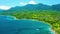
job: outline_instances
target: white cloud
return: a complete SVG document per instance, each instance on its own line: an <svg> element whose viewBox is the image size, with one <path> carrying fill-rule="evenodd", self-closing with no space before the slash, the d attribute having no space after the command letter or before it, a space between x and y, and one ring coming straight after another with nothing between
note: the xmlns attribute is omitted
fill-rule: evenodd
<svg viewBox="0 0 60 34"><path fill-rule="evenodd" d="M33 0L32 0L28 3L31 4L38 4Z"/></svg>
<svg viewBox="0 0 60 34"><path fill-rule="evenodd" d="M24 6L28 4L38 4L33 0L28 1L30 2L20 2L20 6Z"/></svg>
<svg viewBox="0 0 60 34"><path fill-rule="evenodd" d="M20 6L23 6L28 4L24 2L20 2Z"/></svg>
<svg viewBox="0 0 60 34"><path fill-rule="evenodd" d="M11 8L12 7L6 6L0 6L0 9L5 10L7 10Z"/></svg>

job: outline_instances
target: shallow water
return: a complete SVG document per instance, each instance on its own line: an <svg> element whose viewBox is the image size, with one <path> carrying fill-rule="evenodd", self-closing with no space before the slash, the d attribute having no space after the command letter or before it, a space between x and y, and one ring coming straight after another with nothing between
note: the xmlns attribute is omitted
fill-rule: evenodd
<svg viewBox="0 0 60 34"><path fill-rule="evenodd" d="M21 20L17 20L13 18L15 17L4 16L0 16L0 34L52 34L54 33L50 30L50 26L49 25L42 22L41 22L34 20L26 20L28 19L24 20L23 19ZM7 20L7 18L8 18L8 19Z"/></svg>

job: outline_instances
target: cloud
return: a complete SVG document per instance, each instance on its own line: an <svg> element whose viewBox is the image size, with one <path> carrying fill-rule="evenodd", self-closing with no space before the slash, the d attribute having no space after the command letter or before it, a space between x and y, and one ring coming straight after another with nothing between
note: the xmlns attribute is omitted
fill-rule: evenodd
<svg viewBox="0 0 60 34"><path fill-rule="evenodd" d="M33 0L28 1L30 2L20 2L20 6L24 6L28 4L38 4Z"/></svg>
<svg viewBox="0 0 60 34"><path fill-rule="evenodd" d="M28 4L25 2L20 2L20 6L23 6Z"/></svg>
<svg viewBox="0 0 60 34"><path fill-rule="evenodd" d="M7 10L11 8L12 7L6 6L0 6L0 9L5 10Z"/></svg>
<svg viewBox="0 0 60 34"><path fill-rule="evenodd" d="M31 4L38 4L34 1L32 0L28 3Z"/></svg>

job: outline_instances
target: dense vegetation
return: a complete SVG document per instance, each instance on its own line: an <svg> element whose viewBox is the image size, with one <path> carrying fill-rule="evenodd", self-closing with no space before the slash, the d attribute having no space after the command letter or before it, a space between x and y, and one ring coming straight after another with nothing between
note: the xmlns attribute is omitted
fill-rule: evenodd
<svg viewBox="0 0 60 34"><path fill-rule="evenodd" d="M36 10L31 12L31 11L26 10L23 12L24 11L15 12L17 11L11 12L0 12L0 15L9 15L14 16L18 19L33 19L46 22L46 23L51 25L52 29L54 30L59 34L60 34L60 12L49 10Z"/></svg>
<svg viewBox="0 0 60 34"><path fill-rule="evenodd" d="M20 6L14 7L9 10L5 11L6 10L0 10L0 15L9 15L14 16L18 19L33 19L46 22L48 24L52 27L53 31L54 29L56 33L57 31L57 34L60 34L60 4L58 4L50 6L42 4L32 5L28 4L28 5L21 7Z"/></svg>

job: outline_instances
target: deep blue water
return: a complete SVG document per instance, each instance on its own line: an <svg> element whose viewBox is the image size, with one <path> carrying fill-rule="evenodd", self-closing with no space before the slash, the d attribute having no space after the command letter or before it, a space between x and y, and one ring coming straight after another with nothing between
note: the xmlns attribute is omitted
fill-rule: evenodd
<svg viewBox="0 0 60 34"><path fill-rule="evenodd" d="M49 25L42 22L41 22L34 20L27 20L29 19L23 20L24 19L20 20L17 20L13 18L15 17L7 16L0 16L0 34L53 34L53 33L49 28L51 27Z"/></svg>

